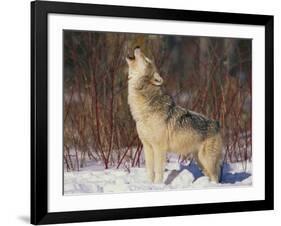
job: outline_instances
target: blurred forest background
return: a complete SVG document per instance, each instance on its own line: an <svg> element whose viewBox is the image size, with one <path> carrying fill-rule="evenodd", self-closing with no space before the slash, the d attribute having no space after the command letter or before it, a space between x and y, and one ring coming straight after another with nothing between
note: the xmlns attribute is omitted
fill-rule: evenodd
<svg viewBox="0 0 281 226"><path fill-rule="evenodd" d="M136 46L140 46L146 55L154 61L161 75L164 79L164 87L179 105L220 121L224 143L224 162L250 161L252 156L251 148L252 124L251 112L252 102L251 90L252 80L252 42L248 39L220 38L139 34L80 31L64 30L64 38L64 138L64 164L66 170L79 170L89 162L96 162L103 165L105 169L110 168L128 168L143 165L142 150L142 145L137 135L135 124L131 116L127 100L127 84L128 70L125 59L128 53ZM180 157L178 161L186 161Z"/></svg>

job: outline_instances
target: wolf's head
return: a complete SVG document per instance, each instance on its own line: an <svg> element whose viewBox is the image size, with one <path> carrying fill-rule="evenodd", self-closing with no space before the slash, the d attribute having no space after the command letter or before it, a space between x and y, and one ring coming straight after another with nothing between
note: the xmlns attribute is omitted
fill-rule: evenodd
<svg viewBox="0 0 281 226"><path fill-rule="evenodd" d="M129 67L129 69L128 78L130 82L140 85L141 87L145 87L153 85L154 86L160 86L164 83L162 78L157 71L157 70L154 63L148 58L144 55L139 47L136 47L134 50L133 56L128 55L126 58L127 63Z"/></svg>

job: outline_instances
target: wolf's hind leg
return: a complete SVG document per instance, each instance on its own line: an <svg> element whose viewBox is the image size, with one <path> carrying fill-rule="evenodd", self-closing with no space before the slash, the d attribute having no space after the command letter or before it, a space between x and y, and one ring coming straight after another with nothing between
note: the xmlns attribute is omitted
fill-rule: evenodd
<svg viewBox="0 0 281 226"><path fill-rule="evenodd" d="M203 165L202 164L199 159L198 155L198 151L197 153L194 153L193 156L197 163L197 164L203 172L205 174Z"/></svg>
<svg viewBox="0 0 281 226"><path fill-rule="evenodd" d="M143 144L145 158L145 162L147 174L148 178L150 182L154 182L155 175L154 172L154 156L152 147L149 143L145 142L142 142Z"/></svg>
<svg viewBox="0 0 281 226"><path fill-rule="evenodd" d="M207 139L201 147L198 153L198 159L200 163L202 166L204 174L209 177L211 181L218 182L219 182L220 168L221 155L222 147L220 134L215 136Z"/></svg>

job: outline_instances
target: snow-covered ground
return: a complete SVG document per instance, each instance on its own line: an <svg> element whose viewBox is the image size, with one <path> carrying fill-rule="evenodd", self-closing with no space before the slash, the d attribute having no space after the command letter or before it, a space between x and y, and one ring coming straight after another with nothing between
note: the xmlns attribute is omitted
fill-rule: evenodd
<svg viewBox="0 0 281 226"><path fill-rule="evenodd" d="M138 192L155 190L188 189L198 189L221 186L248 186L252 184L251 167L251 163L249 162L226 164L223 165L220 183L217 184L209 181L208 177L204 176L201 172L196 163L192 162L187 164L181 164L175 161L173 162L167 163L165 172L164 173L164 182L161 184L153 184L148 181L146 174L145 168L130 168L130 171L115 168L104 170L101 165L93 165L82 169L81 171L69 172L64 172L64 195L75 195L89 193L111 193L134 192Z"/></svg>

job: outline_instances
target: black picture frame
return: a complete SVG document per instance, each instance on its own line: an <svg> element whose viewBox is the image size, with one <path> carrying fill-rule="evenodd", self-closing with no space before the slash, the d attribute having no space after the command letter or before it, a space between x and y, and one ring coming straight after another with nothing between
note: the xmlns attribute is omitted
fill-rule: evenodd
<svg viewBox="0 0 281 226"><path fill-rule="evenodd" d="M36 1L31 3L31 224L44 224L78 222L108 220L172 216L234 212L266 210L271 210L274 208L273 139L273 110L274 104L273 97L273 16L230 13L197 11L166 9L118 6L55 2ZM80 15L111 16L129 18L138 18L170 20L221 23L228 24L261 25L265 27L265 121L265 200L234 202L214 203L149 207L82 211L64 212L48 212L48 131L48 45L48 22L47 18L49 13Z"/></svg>

